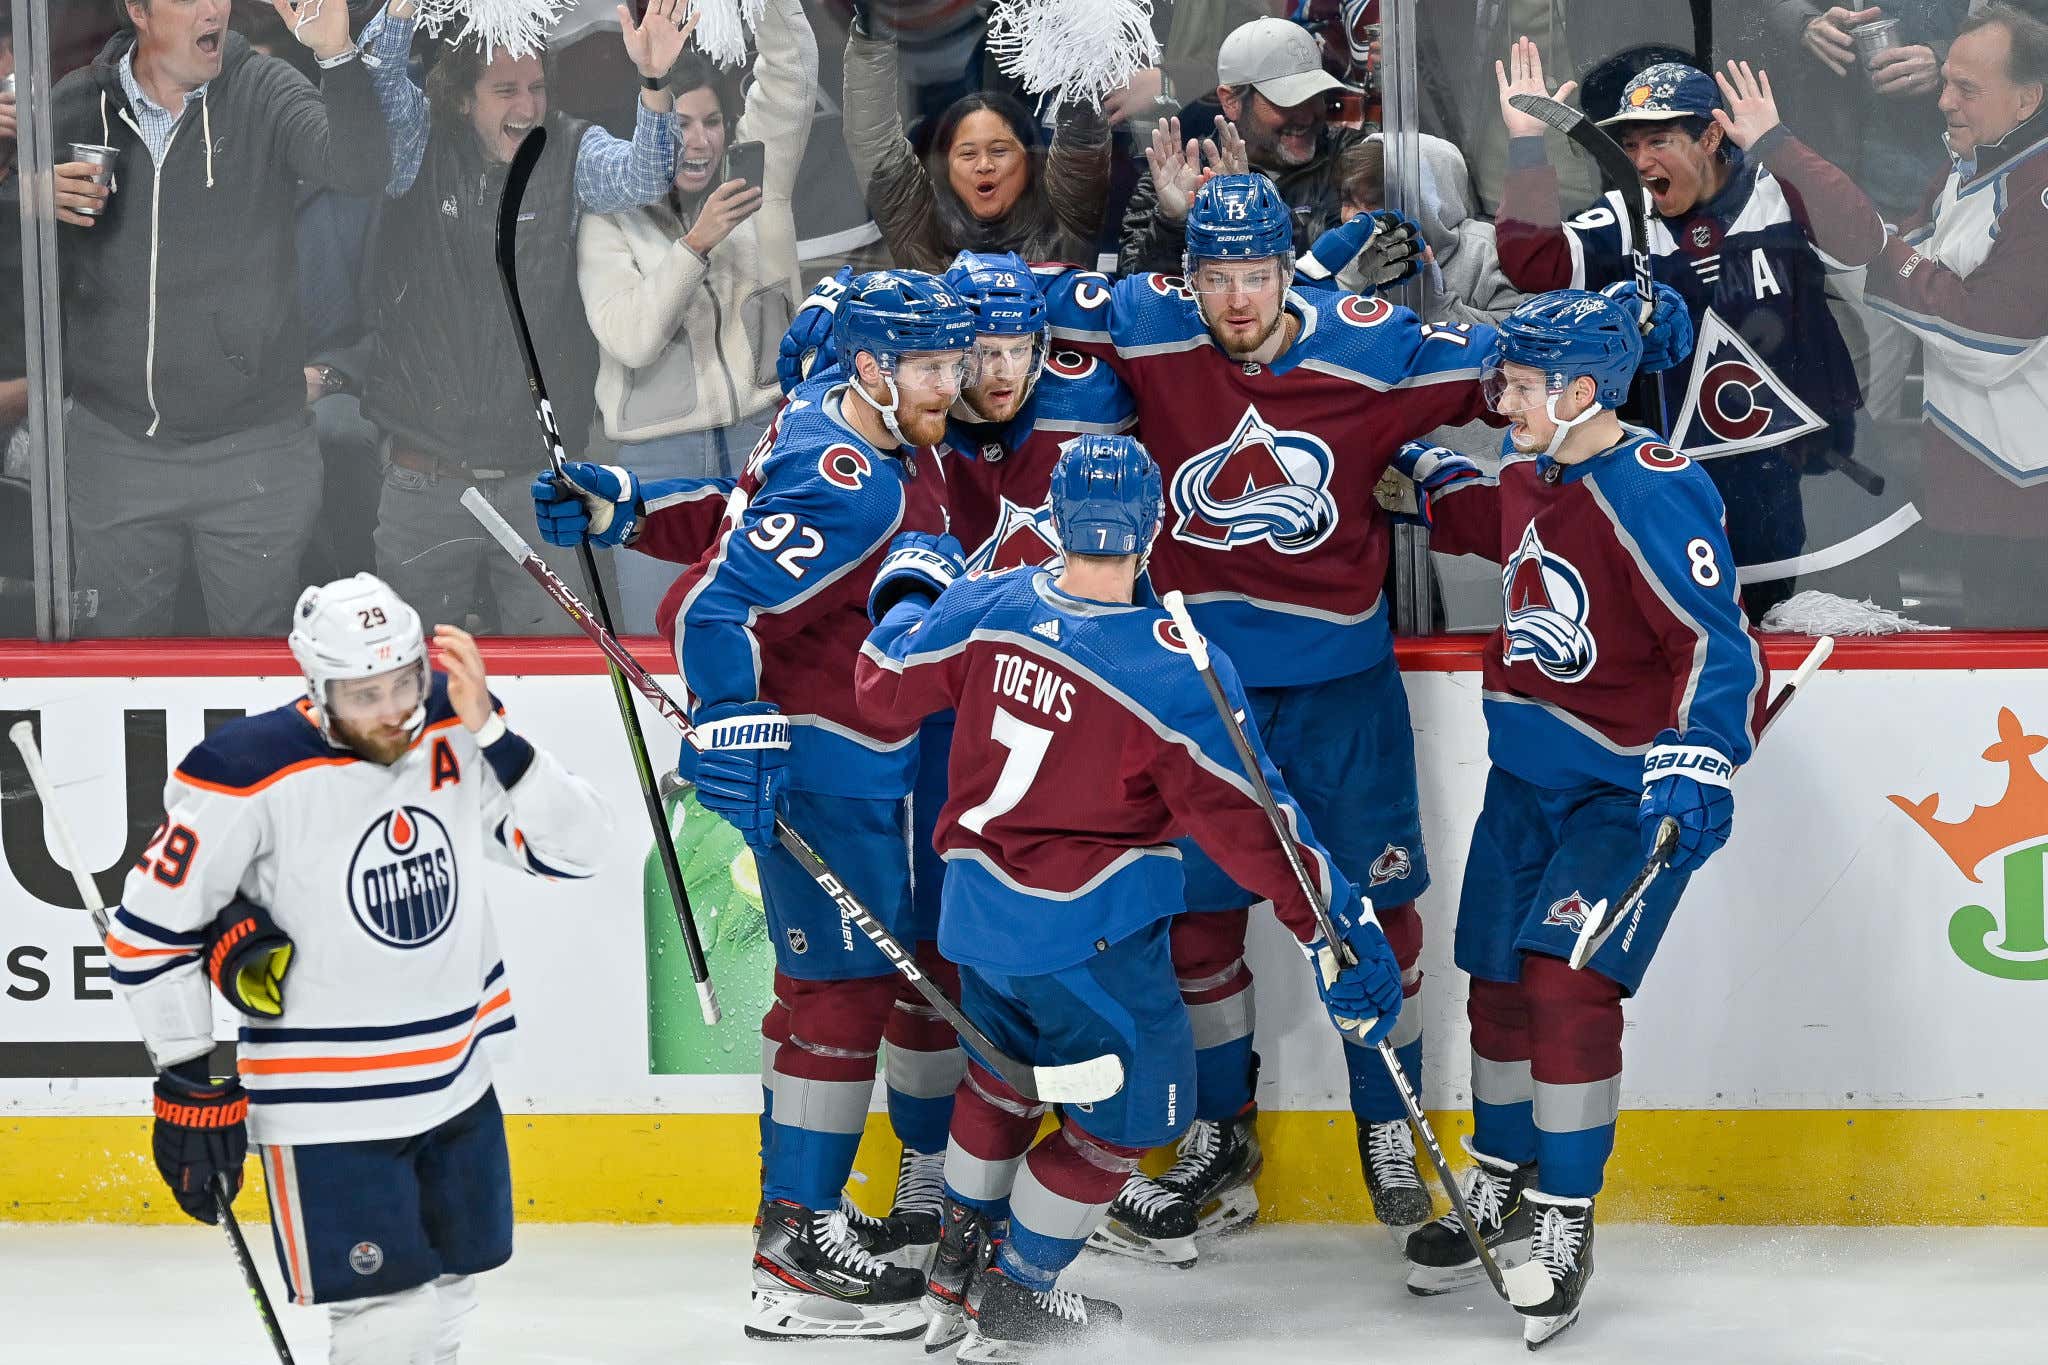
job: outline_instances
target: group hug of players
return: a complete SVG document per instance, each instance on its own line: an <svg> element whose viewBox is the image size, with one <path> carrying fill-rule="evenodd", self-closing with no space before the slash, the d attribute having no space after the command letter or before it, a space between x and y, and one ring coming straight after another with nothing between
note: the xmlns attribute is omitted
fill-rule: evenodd
<svg viewBox="0 0 2048 1365"><path fill-rule="evenodd" d="M1417 246L1389 214L1356 218L1295 261L1290 210L1263 175L1218 174L1192 197L1182 275L1123 278L965 254L943 278L892 270L827 282L785 338L787 402L734 486L579 462L533 485L541 534L687 562L661 611L704 749L683 751L682 776L753 848L776 957L775 1003L763 1021L762 1182L747 1333L775 1339L914 1338L980 1362L1079 1346L1120 1314L1057 1283L1085 1246L1186 1265L1200 1240L1257 1215L1252 985L1243 952L1250 907L1267 901L1297 938L1344 1045L1363 1176L1375 1217L1396 1230L1419 1295L1474 1285L1481 1271L1455 1213L1434 1220L1402 1102L1377 1045L1387 1040L1418 1089L1422 1046L1419 895L1428 884L1411 728L1382 593L1395 511L1429 525L1434 547L1500 563L1506 614L1483 665L1491 766L1458 909L1454 960L1470 977L1474 1125L1467 1203L1501 1260L1541 1265L1553 1292L1523 1312L1531 1346L1574 1323L1592 1266L1594 1209L1619 1110L1622 1019L1691 873L1729 837L1732 772L1750 756L1767 675L1742 613L1719 494L1700 466L1615 415L1635 375L1684 361L1693 327L1676 292L1558 290L1529 299L1496 327L1430 325L1381 298L1338 291L1333 263L1398 276ZM512 1022L474 862L486 850L539 877L586 876L602 860L603 810L591 790L505 727L468 638L442 627L436 673L412 610L366 576L307 591L292 636L308 699L217 730L170 779L165 829L132 876L108 946L159 1064L157 1163L195 1217L215 1170L239 1171L244 1114L263 1150L279 1254L298 1301L330 1305L336 1362L453 1361L478 1274L510 1256L510 1180L482 1042ZM1125 1081L1114 1097L1045 1117L927 1010L774 836L778 817L800 832L999 1049L1038 1066L1116 1055ZM1680 840L1636 921L1577 971L1566 963L1589 901L1627 883L1668 818ZM872 1218L843 1199L879 1068L903 1151L893 1212ZM1283 848L1160 592L1181 591L1296 846ZM207 980L245 1013L239 1082L207 1076ZM1420 437L1477 418L1507 427L1496 476ZM1177 1161L1156 1181L1137 1171L1147 1150L1178 1141ZM1344 944L1322 938L1311 890Z"/></svg>

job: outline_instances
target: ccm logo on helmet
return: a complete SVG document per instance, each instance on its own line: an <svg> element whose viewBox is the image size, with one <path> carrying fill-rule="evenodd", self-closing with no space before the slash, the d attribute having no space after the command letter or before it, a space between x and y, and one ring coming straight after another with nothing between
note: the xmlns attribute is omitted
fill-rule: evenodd
<svg viewBox="0 0 2048 1365"><path fill-rule="evenodd" d="M1155 622L1154 627L1155 636L1162 645L1172 651L1184 654L1189 653L1189 648L1179 629L1178 625L1170 619L1162 619Z"/></svg>
<svg viewBox="0 0 2048 1365"><path fill-rule="evenodd" d="M1659 444L1646 444L1638 448L1636 458L1643 467L1652 471L1663 472L1684 468L1691 463L1689 457L1667 446Z"/></svg>
<svg viewBox="0 0 2048 1365"><path fill-rule="evenodd" d="M1336 310L1342 319L1354 325L1368 327L1380 325L1393 315L1393 306L1381 298L1352 295L1344 295L1337 303Z"/></svg>
<svg viewBox="0 0 2048 1365"><path fill-rule="evenodd" d="M849 490L859 490L873 471L872 463L865 453L849 445L840 444L828 447L819 458L819 471L825 479L836 486Z"/></svg>

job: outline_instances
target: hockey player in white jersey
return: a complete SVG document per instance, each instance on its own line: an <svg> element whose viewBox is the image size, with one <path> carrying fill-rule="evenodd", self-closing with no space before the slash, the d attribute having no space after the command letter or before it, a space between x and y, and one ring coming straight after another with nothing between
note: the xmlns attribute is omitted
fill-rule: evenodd
<svg viewBox="0 0 2048 1365"><path fill-rule="evenodd" d="M105 946L156 1065L154 1151L158 1168L188 1215L213 1223L216 1172L238 1190L250 1137L261 1147L277 1254L294 1302L328 1309L331 1365L445 1365L456 1360L478 1275L511 1256L512 1206L504 1129L492 1085L490 1052L514 1026L512 1000L485 896L484 855L545 879L586 878L598 867L609 819L597 792L506 726L474 639L450 625L435 628L436 670L417 613L375 576L361 574L302 593L288 642L306 678L306 698L225 724L185 756L167 783L164 821L128 876ZM214 1044L209 978L242 1015L237 1076L216 1079L207 1066Z"/></svg>

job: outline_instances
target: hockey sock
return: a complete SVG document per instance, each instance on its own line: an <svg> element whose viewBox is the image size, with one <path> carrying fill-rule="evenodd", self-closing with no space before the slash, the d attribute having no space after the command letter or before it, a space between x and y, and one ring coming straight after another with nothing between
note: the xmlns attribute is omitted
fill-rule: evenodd
<svg viewBox="0 0 2048 1365"><path fill-rule="evenodd" d="M979 1064L970 1063L953 1105L950 1139L946 1148L945 1180L948 1197L981 1210L997 1221L1005 1216L1018 1169L1037 1132L1045 1106L1031 1103Z"/></svg>
<svg viewBox="0 0 2048 1365"><path fill-rule="evenodd" d="M456 1365L467 1322L477 1307L476 1277L469 1275L442 1275L434 1281L437 1314L434 1365Z"/></svg>
<svg viewBox="0 0 2048 1365"><path fill-rule="evenodd" d="M438 1320L435 1286L428 1284L397 1292L331 1304L326 1307L330 1322L329 1365L435 1365Z"/></svg>
<svg viewBox="0 0 2048 1365"><path fill-rule="evenodd" d="M1537 1138L1532 1110L1533 1095L1530 1059L1529 1012L1521 984L1471 979L1467 1013L1471 1026L1474 1129L1473 1148L1497 1159L1523 1165L1537 1159Z"/></svg>
<svg viewBox="0 0 2048 1365"><path fill-rule="evenodd" d="M904 980L900 984L885 1030L884 1075L892 1129L907 1150L924 1153L940 1152L946 1146L956 1090L966 1072L966 1058L955 1033ZM919 943L916 960L951 999L959 998L958 968L939 956L935 942Z"/></svg>
<svg viewBox="0 0 2048 1365"><path fill-rule="evenodd" d="M841 981L801 981L778 976L778 996L788 1004L789 1039L778 1048L774 1064L771 1133L763 1191L768 1198L789 1200L809 1209L836 1208L853 1165L873 1088L881 1036L895 994L894 975Z"/></svg>
<svg viewBox="0 0 2048 1365"><path fill-rule="evenodd" d="M1255 1016L1252 973L1242 957L1249 910L1190 912L1175 917L1170 928L1170 946L1176 977L1193 1029L1196 1052L1196 1119L1222 1122L1238 1114L1253 1099L1254 1069L1252 1049Z"/></svg>
<svg viewBox="0 0 2048 1365"><path fill-rule="evenodd" d="M1024 1287L1041 1292L1050 1290L1061 1271L1079 1255L1142 1155L1141 1149L1118 1146L1098 1139L1068 1122L1033 1147L1017 1180L1011 1203L1011 1232L998 1254L1003 1271Z"/></svg>
<svg viewBox="0 0 2048 1365"><path fill-rule="evenodd" d="M788 1041L788 1007L782 1000L779 987L781 978L777 975L777 993L761 1024L762 1044L762 1061L761 1068L763 1103L760 1121L760 1163L765 1177L773 1135L773 1081L776 1056L781 1046Z"/></svg>
<svg viewBox="0 0 2048 1365"><path fill-rule="evenodd" d="M1420 998L1422 975L1418 962L1423 939L1422 924L1413 901L1376 911L1403 975L1403 1008L1390 1039L1411 1088L1420 1096L1421 1078L1423 1007ZM1346 1034L1344 1053L1350 1084L1351 1108L1360 1124L1383 1123L1408 1117L1407 1107L1376 1049L1356 1046Z"/></svg>
<svg viewBox="0 0 2048 1365"><path fill-rule="evenodd" d="M1572 971L1564 960L1528 953L1523 962L1523 989L1529 1012L1534 1121L1539 1172L1536 1187L1547 1194L1588 1199L1600 1193L1605 1163L1613 1149L1619 1102L1623 1015L1621 986L1593 971Z"/></svg>

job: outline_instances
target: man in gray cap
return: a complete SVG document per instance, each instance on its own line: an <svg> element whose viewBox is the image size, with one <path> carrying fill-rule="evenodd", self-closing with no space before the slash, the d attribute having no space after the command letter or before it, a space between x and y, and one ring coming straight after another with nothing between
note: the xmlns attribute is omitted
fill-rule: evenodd
<svg viewBox="0 0 2048 1365"><path fill-rule="evenodd" d="M1340 223L1339 152L1366 136L1363 130L1328 127L1325 108L1330 96L1347 88L1323 69L1319 43L1304 27L1287 20L1265 17L1237 27L1223 41L1217 56L1218 87L1213 95L1188 103L1177 119L1162 120L1125 215L1119 258L1119 271L1179 273L1188 200L1204 178L1200 159L1189 157L1181 136L1202 137L1221 132L1223 156L1241 155L1247 163L1224 168L1260 170L1271 178L1293 210L1296 251L1303 254L1321 232ZM1227 120L1235 131L1217 130L1217 119Z"/></svg>

